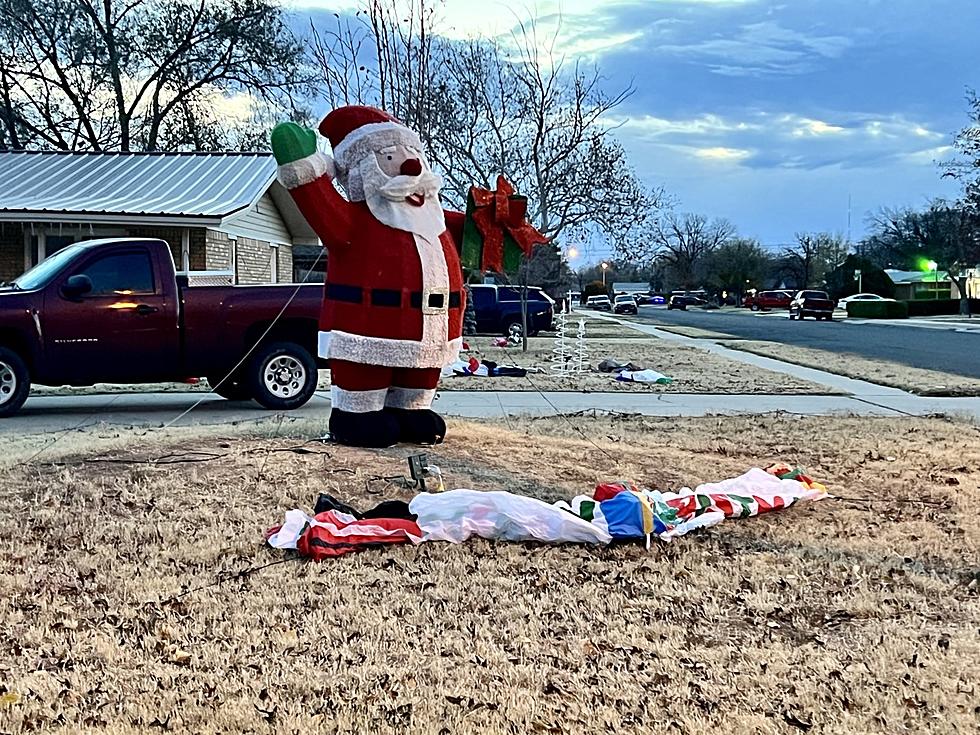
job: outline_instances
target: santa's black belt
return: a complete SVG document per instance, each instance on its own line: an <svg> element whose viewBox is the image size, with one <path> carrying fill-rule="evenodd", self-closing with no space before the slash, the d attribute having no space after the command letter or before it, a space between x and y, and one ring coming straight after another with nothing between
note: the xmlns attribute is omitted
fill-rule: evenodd
<svg viewBox="0 0 980 735"><path fill-rule="evenodd" d="M362 304L365 289L355 286L327 283L325 291L326 298L330 300L358 304ZM370 289L370 304L374 306L401 307L403 291L395 289ZM443 308L444 293L429 293L427 307L432 308ZM423 292L411 292L409 296L409 308L422 309ZM459 308L461 304L461 292L453 291L448 293L448 308Z"/></svg>

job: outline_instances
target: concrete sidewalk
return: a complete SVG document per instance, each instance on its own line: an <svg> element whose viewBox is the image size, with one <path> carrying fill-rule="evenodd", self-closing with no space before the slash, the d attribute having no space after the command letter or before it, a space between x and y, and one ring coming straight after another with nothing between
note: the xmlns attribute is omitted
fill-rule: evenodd
<svg viewBox="0 0 980 735"><path fill-rule="evenodd" d="M848 396L832 395L737 395L628 393L442 391L433 408L447 416L504 420L521 415L544 416L594 411L624 413L666 417L696 417L710 415L754 415L778 412L802 415L921 416L940 414L960 416L980 422L980 398L922 398L901 393L882 392ZM20 414L0 421L0 440L52 432L111 426L158 428L170 423L201 398L200 394L180 393L128 394L38 397L29 399ZM251 402L232 402L209 395L190 413L173 425L178 426L200 426L272 421L279 416ZM330 405L326 395L319 394L305 406L287 414L290 418L322 421L325 429Z"/></svg>

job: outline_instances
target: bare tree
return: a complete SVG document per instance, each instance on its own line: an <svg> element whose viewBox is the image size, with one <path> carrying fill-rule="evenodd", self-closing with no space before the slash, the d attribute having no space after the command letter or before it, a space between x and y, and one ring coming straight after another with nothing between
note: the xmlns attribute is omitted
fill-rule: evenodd
<svg viewBox="0 0 980 735"><path fill-rule="evenodd" d="M603 236L612 239L623 238L661 204L662 192L646 190L640 183L605 119L631 95L631 87L609 95L603 92L600 73L555 55L555 36L541 39L534 23L522 24L506 46L488 40L452 41L438 35L438 19L432 0L413 0L397 14L395 0L366 0L363 10L353 18L338 17L333 30L314 29L314 54L332 104L366 103L380 105L420 133L433 164L446 177L445 199L451 206L462 207L471 184L489 188L501 172L529 199L529 218L548 238Z"/></svg>
<svg viewBox="0 0 980 735"><path fill-rule="evenodd" d="M826 233L796 233L796 244L782 248L783 271L794 280L799 288L804 289L811 286L823 285L828 274L844 260L848 253L848 246L842 236Z"/></svg>
<svg viewBox="0 0 980 735"><path fill-rule="evenodd" d="M0 0L0 116L5 141L12 147L51 147L69 150L155 150L161 147L218 147L235 138L233 130L215 109L215 101L227 95L239 95L239 101L252 106L255 119L263 123L262 106L295 111L291 93L302 88L303 49L284 23L282 7L269 0ZM250 146L255 138L245 136Z"/></svg>
<svg viewBox="0 0 980 735"><path fill-rule="evenodd" d="M705 276L705 266L708 256L735 235L735 229L731 223L722 219L708 220L705 216L696 214L677 214L672 212L649 223L639 240L620 249L621 255L630 260L649 263L657 260L666 270L668 279L680 287L691 289L700 285Z"/></svg>
<svg viewBox="0 0 980 735"><path fill-rule="evenodd" d="M959 157L942 164L945 177L953 177L963 184L963 205L975 215L980 215L980 98L974 90L969 89L966 97L969 109L969 123L957 133L952 143Z"/></svg>

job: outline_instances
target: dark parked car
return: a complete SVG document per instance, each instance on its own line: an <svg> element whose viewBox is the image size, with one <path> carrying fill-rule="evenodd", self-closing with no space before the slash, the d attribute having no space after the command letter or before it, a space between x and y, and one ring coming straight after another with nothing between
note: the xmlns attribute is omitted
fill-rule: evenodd
<svg viewBox="0 0 980 735"><path fill-rule="evenodd" d="M614 313L619 314L637 314L638 312L636 299L631 295L623 294L615 297L613 308Z"/></svg>
<svg viewBox="0 0 980 735"><path fill-rule="evenodd" d="M793 295L789 292L783 291L763 291L753 295L747 296L744 302L744 306L751 308L752 311L764 311L772 309L788 309L793 299Z"/></svg>
<svg viewBox="0 0 980 735"><path fill-rule="evenodd" d="M477 331L485 334L520 335L523 331L520 287L492 285L488 284L476 284L469 287L476 313ZM529 336L535 336L542 330L551 330L554 316L554 301L538 287L527 287L527 316Z"/></svg>
<svg viewBox="0 0 980 735"><path fill-rule="evenodd" d="M689 306L694 307L706 307L709 303L705 300L695 296L689 296L675 295L670 297L667 306L668 310L673 309L677 309L686 310Z"/></svg>
<svg viewBox="0 0 980 735"><path fill-rule="evenodd" d="M282 285L185 287L177 279L169 245L162 240L125 238L87 241L64 248L6 286L0 287L0 417L14 414L27 398L31 384L84 386L96 383L145 383L187 380L205 375L217 394L232 400L254 399L264 406L278 411L304 405L316 391L318 322L323 287Z"/></svg>
<svg viewBox="0 0 980 735"><path fill-rule="evenodd" d="M827 293L822 291L804 290L797 293L790 305L789 318L802 320L807 316L812 316L816 319L832 320L835 304L830 299Z"/></svg>

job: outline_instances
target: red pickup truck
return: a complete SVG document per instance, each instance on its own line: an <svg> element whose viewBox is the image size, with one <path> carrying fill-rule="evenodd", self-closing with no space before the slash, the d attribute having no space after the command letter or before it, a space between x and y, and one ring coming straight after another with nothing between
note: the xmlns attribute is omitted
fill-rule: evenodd
<svg viewBox="0 0 980 735"><path fill-rule="evenodd" d="M185 277L178 282L171 250L165 241L149 239L104 239L80 243L64 248L9 284L0 285L0 417L13 415L27 399L31 384L86 386L96 383L137 383L179 381L205 376L216 393L231 400L255 400L268 409L287 410L303 405L316 391L318 318L322 296L322 286L187 286Z"/></svg>
<svg viewBox="0 0 980 735"><path fill-rule="evenodd" d="M753 311L766 311L772 309L788 309L793 298L791 293L784 291L763 291L753 295L746 296L743 303L744 307L749 307Z"/></svg>

